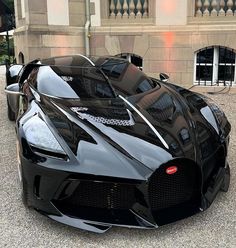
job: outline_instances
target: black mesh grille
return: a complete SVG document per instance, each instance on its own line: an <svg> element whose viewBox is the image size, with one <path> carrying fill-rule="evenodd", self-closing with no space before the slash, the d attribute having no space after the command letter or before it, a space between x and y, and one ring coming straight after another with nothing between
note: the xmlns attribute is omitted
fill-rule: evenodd
<svg viewBox="0 0 236 248"><path fill-rule="evenodd" d="M198 190L199 190L199 184L198 182L199 178L196 166L189 164L185 165L177 165L178 169L176 173L170 175L166 173L166 169L171 165L160 167L152 176L150 180L149 187L149 199L150 205L152 210L160 210L165 208L169 208L183 203L188 202L195 198Z"/></svg>
<svg viewBox="0 0 236 248"><path fill-rule="evenodd" d="M131 208L135 201L134 193L135 189L135 186L127 184L114 183L98 182L85 181L81 181L77 188L74 192L73 195L65 200L67 205L78 206L99 208L114 209L127 209Z"/></svg>
<svg viewBox="0 0 236 248"><path fill-rule="evenodd" d="M89 109L87 113L95 117L103 117L109 119L129 120L130 118L129 113L128 115L127 109L123 107L124 108L117 108L114 107L110 108L98 108L94 109L90 108Z"/></svg>

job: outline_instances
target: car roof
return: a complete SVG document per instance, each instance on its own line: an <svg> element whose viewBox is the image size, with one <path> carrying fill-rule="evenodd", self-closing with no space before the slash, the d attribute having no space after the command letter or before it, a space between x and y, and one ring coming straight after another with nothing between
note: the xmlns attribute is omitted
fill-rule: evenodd
<svg viewBox="0 0 236 248"><path fill-rule="evenodd" d="M89 56L89 57L79 54L75 54L77 55L69 55L52 57L44 59L31 62L31 63L40 62L40 64L44 65L55 66L76 66L83 67L96 66L100 66L104 64L102 63L112 60L114 64L114 62L120 63L121 62L127 62L128 64L128 61L122 58L111 56Z"/></svg>
<svg viewBox="0 0 236 248"><path fill-rule="evenodd" d="M45 59L40 60L40 63L44 65L55 66L67 66L71 67L75 66L86 67L95 66L95 65L92 60L85 56L80 54L76 54L78 55L70 55L53 57Z"/></svg>

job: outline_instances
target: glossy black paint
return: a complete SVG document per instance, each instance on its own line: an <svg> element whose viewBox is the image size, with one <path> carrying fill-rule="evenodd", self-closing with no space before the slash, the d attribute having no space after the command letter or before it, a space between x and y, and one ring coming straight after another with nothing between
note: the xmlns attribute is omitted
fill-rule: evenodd
<svg viewBox="0 0 236 248"><path fill-rule="evenodd" d="M18 76L20 72L23 67L23 65L19 65L18 64L14 65L10 66L12 67L7 68L6 73L6 84L7 86L17 82L18 78Z"/></svg>
<svg viewBox="0 0 236 248"><path fill-rule="evenodd" d="M219 190L227 191L229 183L229 168L226 160L229 140L230 125L225 116L209 99L177 86L150 78L126 61L116 58L91 58L92 62L81 56L67 56L38 61L25 66L18 81L20 89L26 96L20 96L20 104L15 112L19 113L17 121L17 137L19 144L20 167L23 180L23 197L27 205L33 207L50 218L69 225L96 232L103 232L115 225L135 227L152 228L192 215L209 207ZM63 150L62 154L36 147L29 143L24 132L24 124L34 116L38 116L45 122ZM79 93L69 98L65 87L71 86L72 81L80 88ZM165 173L166 169L173 165L178 167L178 172L170 177ZM60 88L57 80L65 84ZM117 95L122 95L130 104ZM158 137L159 133L167 145ZM55 87L55 95L50 97ZM85 79L91 81L87 85ZM49 80L49 70L52 75ZM77 66L81 68L79 72Z"/></svg>

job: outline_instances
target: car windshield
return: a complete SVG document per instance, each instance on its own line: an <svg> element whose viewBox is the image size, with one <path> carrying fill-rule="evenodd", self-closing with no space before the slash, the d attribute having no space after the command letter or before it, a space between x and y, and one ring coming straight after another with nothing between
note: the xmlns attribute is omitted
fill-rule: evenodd
<svg viewBox="0 0 236 248"><path fill-rule="evenodd" d="M109 78L110 79L113 86L116 90L122 94L122 93L127 96L142 93L158 87L159 85L151 80L150 81L149 77L134 65L125 60L109 58L104 61L100 66L102 70Z"/></svg>
<svg viewBox="0 0 236 248"><path fill-rule="evenodd" d="M112 88L109 83L98 68L94 67L87 67L65 66L50 66L46 65L44 66L40 66L36 71L31 73L34 79L30 80L33 85L40 93L45 94L51 96L65 98L114 98L115 94ZM36 74L36 76L33 75Z"/></svg>

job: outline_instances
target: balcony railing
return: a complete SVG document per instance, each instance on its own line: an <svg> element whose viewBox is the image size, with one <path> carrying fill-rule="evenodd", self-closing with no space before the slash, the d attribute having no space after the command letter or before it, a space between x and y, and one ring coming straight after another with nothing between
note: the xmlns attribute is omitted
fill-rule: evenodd
<svg viewBox="0 0 236 248"><path fill-rule="evenodd" d="M236 0L198 0L194 1L196 2L195 16L198 17L206 17L213 16L211 17L224 16L236 16Z"/></svg>
<svg viewBox="0 0 236 248"><path fill-rule="evenodd" d="M148 17L148 0L109 0L109 18L114 18L112 19L119 18L128 19L128 18L132 19L137 18L144 18Z"/></svg>

